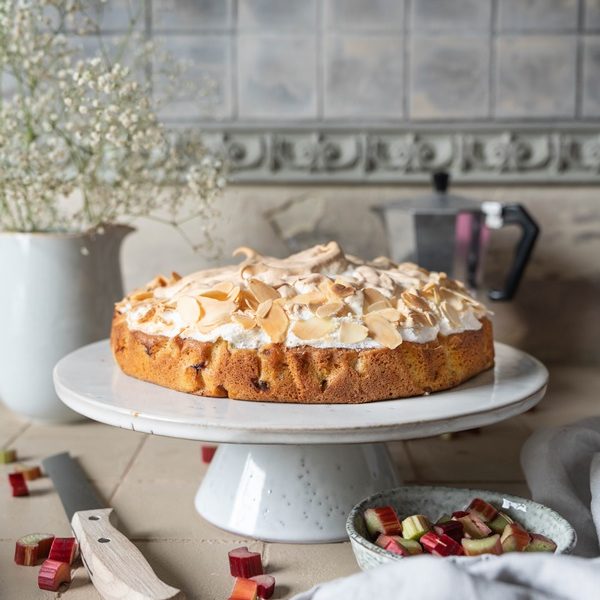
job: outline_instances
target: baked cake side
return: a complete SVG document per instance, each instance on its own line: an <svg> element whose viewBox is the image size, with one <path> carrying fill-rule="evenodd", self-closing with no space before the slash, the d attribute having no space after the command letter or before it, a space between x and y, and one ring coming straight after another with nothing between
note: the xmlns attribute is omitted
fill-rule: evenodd
<svg viewBox="0 0 600 600"><path fill-rule="evenodd" d="M168 280L160 276L143 289L134 291L116 306L110 342L116 360L125 374L184 392L249 400L308 403L358 403L419 395L454 387L493 365L494 357L492 328L486 308L468 293L462 284L441 273L432 273L407 262L398 266L384 257L368 263L344 254L334 242L282 259L266 258L248 249L241 249L247 257L241 264L198 272L183 278L175 274Z"/></svg>

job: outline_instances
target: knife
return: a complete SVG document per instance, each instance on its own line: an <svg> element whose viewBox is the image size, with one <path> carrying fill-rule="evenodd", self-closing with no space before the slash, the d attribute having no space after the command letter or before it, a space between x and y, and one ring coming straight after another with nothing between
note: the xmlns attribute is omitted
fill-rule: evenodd
<svg viewBox="0 0 600 600"><path fill-rule="evenodd" d="M104 600L185 600L185 596L181 591L166 584L159 579L136 546L111 524L110 519L113 509L108 507L100 500L77 461L66 452L57 454L42 460L42 466L51 479L58 493L78 543L83 562L94 585Z"/></svg>

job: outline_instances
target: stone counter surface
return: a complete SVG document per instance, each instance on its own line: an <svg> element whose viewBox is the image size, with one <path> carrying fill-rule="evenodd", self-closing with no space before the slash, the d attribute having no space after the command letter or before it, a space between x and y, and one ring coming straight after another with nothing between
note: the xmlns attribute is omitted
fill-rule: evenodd
<svg viewBox="0 0 600 600"><path fill-rule="evenodd" d="M20 421L0 405L0 447L17 449L21 463L38 464L45 456L67 450L77 457L99 492L117 512L120 528L139 547L161 579L182 589L190 600L227 600L233 583L228 571L227 551L243 544L262 553L266 571L276 578L278 586L275 599L287 598L320 582L351 574L358 570L349 544L295 545L264 543L242 539L213 527L195 512L193 500L198 484L206 470L200 459L200 443L142 434L88 421L69 426L47 426ZM600 414L597 392L600 387L600 373L594 368L556 367L551 370L551 381L548 394L538 407L526 414L484 429L457 434L450 439L434 438L389 444L406 482L494 489L529 497L519 461L519 448L534 428L567 423L583 417ZM81 566L76 570L72 586L61 595L37 589L37 568L19 567L13 564L14 540L30 532L49 532L59 535L69 535L69 527L59 499L48 477L30 483L31 496L12 499L7 477L12 465L0 465L0 600L29 600L51 598L90 600L100 598Z"/></svg>

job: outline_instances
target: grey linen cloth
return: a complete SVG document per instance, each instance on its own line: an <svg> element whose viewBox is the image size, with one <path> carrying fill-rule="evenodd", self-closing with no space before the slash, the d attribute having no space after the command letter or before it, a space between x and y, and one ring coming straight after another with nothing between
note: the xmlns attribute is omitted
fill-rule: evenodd
<svg viewBox="0 0 600 600"><path fill-rule="evenodd" d="M600 554L598 541L600 533L600 417L579 421L573 425L537 430L523 446L521 460L533 499L554 509L565 517L576 529L578 542L573 556L560 555L511 553L499 557L461 558L451 561L429 556L412 557L366 572L323 584L296 596L293 600L365 600L373 598L415 598L421 600L479 600L579 600L583 598L600 599Z"/></svg>

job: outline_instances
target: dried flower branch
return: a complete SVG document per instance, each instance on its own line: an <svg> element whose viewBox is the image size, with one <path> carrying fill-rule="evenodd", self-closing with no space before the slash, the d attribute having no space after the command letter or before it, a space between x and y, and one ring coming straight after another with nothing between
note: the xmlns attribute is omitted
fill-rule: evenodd
<svg viewBox="0 0 600 600"><path fill-rule="evenodd" d="M111 223L123 223L138 217L150 217L178 226L195 218L202 222L200 245L210 242L211 223L217 215L213 202L226 183L223 162L207 150L198 135L189 135L183 144L167 131L157 118L148 83L136 80L130 68L110 59L107 54L82 60L76 47L62 32L66 23L75 23L86 31L97 31L97 27L77 0L4 0L0 5L0 70L4 87L9 86L12 94L2 100L7 91L0 89L0 230L29 232L60 231L81 231ZM132 64L151 49L145 44L137 44L137 59L128 54L128 59ZM132 18L130 34L136 25Z"/></svg>

